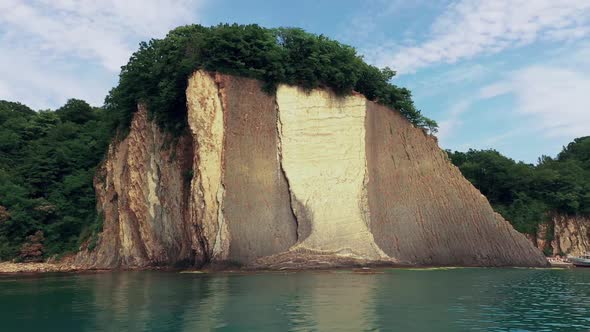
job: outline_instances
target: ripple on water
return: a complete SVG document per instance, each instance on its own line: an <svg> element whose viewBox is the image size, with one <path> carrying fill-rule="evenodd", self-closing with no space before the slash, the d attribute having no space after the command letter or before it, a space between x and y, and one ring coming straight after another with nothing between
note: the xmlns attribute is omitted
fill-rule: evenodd
<svg viewBox="0 0 590 332"><path fill-rule="evenodd" d="M268 273L246 274L184 274L161 272L125 272L84 275L53 275L17 278L13 276L0 279L0 318L3 330L33 331L46 330L73 331L206 331L210 330L229 331L245 330L268 331L367 331L389 330L410 331L508 331L590 331L590 270L508 269L445 269L401 269L381 270L376 273L357 273L353 271L342 271L338 273L306 272L284 274Z"/></svg>

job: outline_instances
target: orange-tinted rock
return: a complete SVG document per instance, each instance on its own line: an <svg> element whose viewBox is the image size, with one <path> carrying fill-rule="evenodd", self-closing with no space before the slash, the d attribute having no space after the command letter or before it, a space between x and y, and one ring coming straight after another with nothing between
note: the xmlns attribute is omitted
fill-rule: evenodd
<svg viewBox="0 0 590 332"><path fill-rule="evenodd" d="M548 240L549 230L549 224L547 223L543 223L538 225L536 237L536 247L540 249L540 250L544 252L549 246L550 244Z"/></svg>
<svg viewBox="0 0 590 332"><path fill-rule="evenodd" d="M573 255L575 256L590 253L590 218L578 216L555 215L551 218L554 225L554 239L552 243L554 254L560 254Z"/></svg>
<svg viewBox="0 0 590 332"><path fill-rule="evenodd" d="M104 219L103 228L96 249L89 251L85 250L78 255L76 263L90 268L141 267L156 265L172 265L185 262L193 263L202 256L197 248L201 248L199 244L193 245L190 235L192 232L187 209L190 179L187 179L192 164L192 142L187 134L176 138L162 132L155 123L148 120L147 110L140 106L133 119L129 134L123 141L111 143L106 159L97 172L95 179L95 186L99 215Z"/></svg>

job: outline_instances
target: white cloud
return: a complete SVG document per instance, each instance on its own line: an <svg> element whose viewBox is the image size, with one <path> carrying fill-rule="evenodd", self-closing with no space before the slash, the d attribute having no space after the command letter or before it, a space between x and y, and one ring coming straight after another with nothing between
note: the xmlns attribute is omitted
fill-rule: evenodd
<svg viewBox="0 0 590 332"><path fill-rule="evenodd" d="M104 72L114 76L136 48L139 41L162 36L170 29L183 24L196 23L197 13L203 0L142 0L99 0L0 0L0 43L2 51L0 66L0 87L10 87L0 89L0 98L25 98L18 101L36 104L40 107L54 107L64 102L66 96L81 95L93 100L103 100L105 92L104 83L86 82L68 64L77 61L93 66L103 67ZM83 85L90 89L100 86L100 90L90 91L81 91ZM32 86L41 89L31 93L24 92ZM31 82L27 87L27 81Z"/></svg>
<svg viewBox="0 0 590 332"><path fill-rule="evenodd" d="M450 88L459 85L472 84L485 78L493 72L492 66L485 66L481 64L471 64L467 65L461 65L455 68L452 68L441 73L429 75L426 77L413 81L409 81L407 84L416 95L420 94L420 97L433 96L443 93L448 93Z"/></svg>
<svg viewBox="0 0 590 332"><path fill-rule="evenodd" d="M94 79L86 79L66 66L49 59L44 59L42 54L29 49L7 49L0 53L0 64L9 64L0 66L0 99L4 99L23 102L34 109L43 109L62 105L68 98L76 98L83 99L94 105L101 105L105 95L109 88L109 82L104 83Z"/></svg>
<svg viewBox="0 0 590 332"><path fill-rule="evenodd" d="M452 135L454 131L461 127L463 123L460 116L468 110L474 102L476 100L472 98L468 98L458 102L451 107L448 117L444 120L439 122L439 130L437 136L444 146L444 141Z"/></svg>
<svg viewBox="0 0 590 332"><path fill-rule="evenodd" d="M442 63L452 63L479 55L496 53L509 48L522 46L541 40L555 41L580 39L590 35L590 0L496 0L492 1L480 0L460 0L450 5L442 16L435 21L431 29L431 36L422 44L400 48L396 51L391 49L383 48L377 51L376 62L380 65L388 65L402 73L410 73L433 64Z"/></svg>
<svg viewBox="0 0 590 332"><path fill-rule="evenodd" d="M496 115L502 117L510 117L510 121L517 125L518 129L511 129L474 143L480 148L487 148L518 135L526 133L552 139L570 140L576 137L590 135L590 130L586 124L590 123L590 68L590 45L584 45L574 48L565 48L554 54L554 58L545 62L534 64L506 73L502 79L479 88L471 97L467 97L454 105L440 123L439 137L443 145L451 138L458 133L465 121L464 117L465 113L476 110L474 104L500 96L512 96L514 101L509 110L504 110Z"/></svg>
<svg viewBox="0 0 590 332"><path fill-rule="evenodd" d="M500 84L500 94L507 93L514 95L516 99L515 111L529 118L530 124L538 128L545 137L566 137L571 138L586 135L590 132L588 125L590 121L590 71L581 71L577 69L545 66L532 66L513 73L508 81Z"/></svg>
<svg viewBox="0 0 590 332"><path fill-rule="evenodd" d="M590 92L590 45L583 45L576 48L568 48L557 53L555 59L531 65L508 73L501 79L491 84L481 87L474 95L458 102L450 110L446 118L440 122L439 137L443 143L450 138L460 129L464 122L463 115L467 112L472 111L475 103L501 96L510 96L514 98L513 105L508 109L498 111L497 116L508 118L518 127L484 139L474 145L481 147L492 147L496 144L518 135L522 135L526 132L532 136L536 135L550 139L556 138L566 140L590 134Z"/></svg>

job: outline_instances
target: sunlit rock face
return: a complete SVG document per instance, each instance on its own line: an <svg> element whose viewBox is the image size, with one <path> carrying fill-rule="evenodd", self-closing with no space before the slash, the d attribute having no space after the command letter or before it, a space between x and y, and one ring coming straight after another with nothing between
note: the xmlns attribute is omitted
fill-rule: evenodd
<svg viewBox="0 0 590 332"><path fill-rule="evenodd" d="M229 234L221 208L225 194L223 184L223 167L224 115L222 102L218 85L214 77L206 73L198 71L189 80L186 94L187 98L188 122L194 146L193 171L191 186L189 211L190 219L196 230L192 233L193 239L202 239L202 245L208 260L223 260L227 258L229 243Z"/></svg>
<svg viewBox="0 0 590 332"><path fill-rule="evenodd" d="M539 224L535 234L527 236L533 244L542 251L549 255L581 256L590 252L590 218L584 216L555 213L550 213L546 221Z"/></svg>
<svg viewBox="0 0 590 332"><path fill-rule="evenodd" d="M554 226L554 240L551 242L554 254L579 255L590 253L590 218L578 216L555 215L552 219Z"/></svg>
<svg viewBox="0 0 590 332"><path fill-rule="evenodd" d="M87 267L126 267L164 265L203 266L209 264L236 264L259 268L296 268L383 264L498 266L502 265L543 266L547 264L540 251L492 210L486 199L452 166L433 138L413 126L397 112L375 104L358 95L342 97L322 88L310 91L280 85L274 95L262 92L260 81L198 71L189 78L187 92L188 130L173 137L162 132L148 118L144 106L135 114L129 135L123 141L112 143L107 157L95 179L99 210L104 217L104 229L95 248L83 249L76 262Z"/></svg>
<svg viewBox="0 0 590 332"><path fill-rule="evenodd" d="M374 243L373 236L368 229L369 213L366 184L367 176L365 145L365 98L360 96L338 97L326 90L315 90L308 93L296 87L282 86L277 90L278 124L282 166L289 183L292 205L300 227L298 244L292 249L303 249L315 252L328 252L337 255L348 256L374 260L388 258Z"/></svg>
<svg viewBox="0 0 590 332"><path fill-rule="evenodd" d="M533 243L541 250L548 254L559 255L567 255L576 256L583 255L590 252L590 218L582 216L568 215L554 213L549 216L548 221L539 224L537 232L533 237L535 241Z"/></svg>
<svg viewBox="0 0 590 332"><path fill-rule="evenodd" d="M178 138L175 145L167 149L162 148L173 138L162 133L155 123L148 120L146 108L140 106L133 119L129 134L125 139L110 146L105 160L98 170L94 180L99 215L103 220L103 230L99 237L98 245L90 250L86 250L86 244L76 258L76 263L89 268L140 267L159 265L167 265L173 262L191 262L194 256L188 214L188 183L185 179L185 172L191 165L192 142L187 135Z"/></svg>

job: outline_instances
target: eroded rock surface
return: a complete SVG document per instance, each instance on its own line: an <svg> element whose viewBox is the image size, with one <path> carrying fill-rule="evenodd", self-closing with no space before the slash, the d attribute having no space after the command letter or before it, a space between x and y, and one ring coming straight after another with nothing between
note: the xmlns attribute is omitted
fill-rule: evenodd
<svg viewBox="0 0 590 332"><path fill-rule="evenodd" d="M193 262L195 255L190 236L190 226L188 222L188 186L190 182L186 181L186 171L190 169L192 144L189 136L174 138L161 132L155 123L148 120L146 108L140 106L133 119L129 135L121 142L111 144L105 161L99 169L95 178L95 186L99 216L104 219L103 232L100 234L97 247L88 251L85 247L76 259L76 263L90 268L139 267L158 265L170 265L183 261Z"/></svg>
<svg viewBox="0 0 590 332"><path fill-rule="evenodd" d="M533 247L526 237L514 230L510 224L493 211L486 198L462 176L459 170L451 164L446 155L438 146L434 138L427 135L421 130L414 127L397 112L371 102L367 102L366 140L369 181L368 186L370 214L370 227L376 242L385 253L402 261L422 265L440 265L491 266L512 265L529 266L546 265L546 261L539 250Z"/></svg>
<svg viewBox="0 0 590 332"><path fill-rule="evenodd" d="M286 251L297 242L297 222L291 208L288 184L280 165L279 139L277 133L277 113L275 97L261 92L261 86L259 82L247 79L224 76L220 81L224 91L225 119L226 126L224 156L224 173L225 195L223 210L225 220L232 235L229 250L229 260L245 263L250 263L258 258Z"/></svg>
<svg viewBox="0 0 590 332"><path fill-rule="evenodd" d="M99 210L104 218L104 228L95 248L84 247L75 262L86 268L138 267L161 265L180 265L198 267L208 264L236 263L256 268L291 268L353 266L388 264L497 266L501 265L542 266L547 264L540 251L491 209L487 201L450 163L433 138L414 127L397 112L367 101L360 95L339 97L327 90L304 91L296 87L280 86L274 96L260 90L260 83L254 80L198 71L189 78L187 92L188 128L187 133L165 134L150 120L143 106L135 114L129 134L124 140L111 144L108 154L95 179Z"/></svg>
<svg viewBox="0 0 590 332"><path fill-rule="evenodd" d="M294 204L294 212L300 222L305 225L296 248L375 260L388 258L375 244L368 228L369 210L367 201L365 139L365 99L360 96L338 97L324 90L315 90L308 93L296 87L282 86L277 90L277 98L279 114L279 137L281 149L281 162L290 186L291 200Z"/></svg>
<svg viewBox="0 0 590 332"><path fill-rule="evenodd" d="M554 253L572 255L576 256L590 253L590 218L578 216L571 216L557 215L553 217L554 227L554 240L552 244Z"/></svg>
<svg viewBox="0 0 590 332"><path fill-rule="evenodd" d="M191 202L189 209L191 220L196 226L196 231L193 235L194 240L204 239L206 254L210 260L219 261L227 259L229 244L229 234L221 208L225 194L223 184L223 164L224 117L221 92L216 81L217 77L204 72L198 71L189 79L187 93L188 124L193 138L194 152L193 168L194 176L191 183Z"/></svg>

